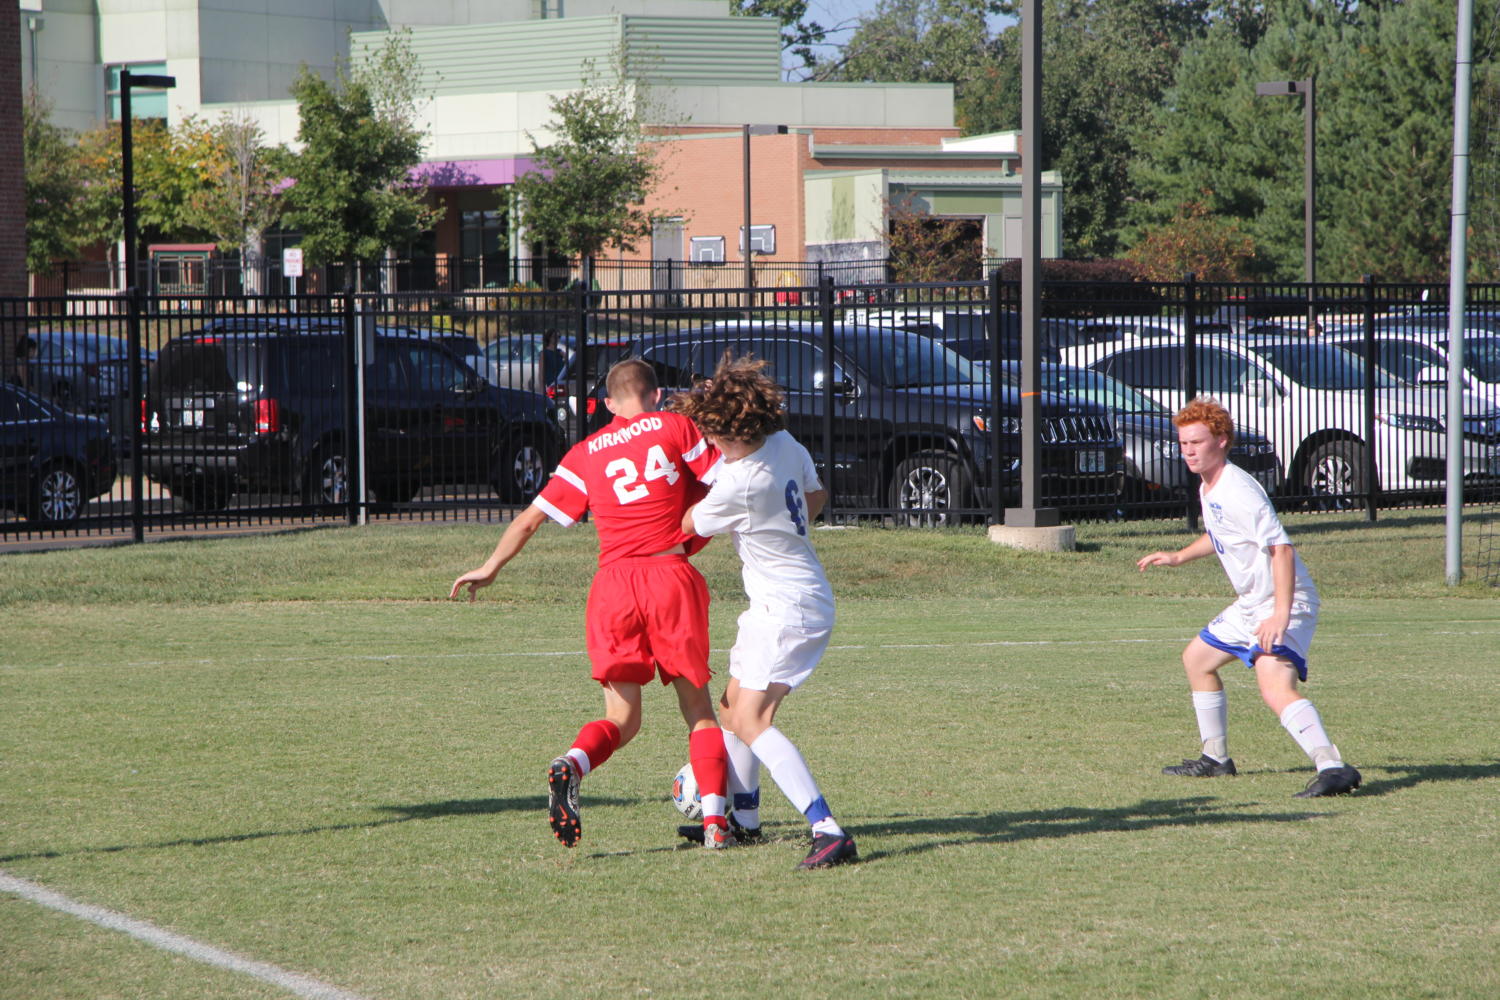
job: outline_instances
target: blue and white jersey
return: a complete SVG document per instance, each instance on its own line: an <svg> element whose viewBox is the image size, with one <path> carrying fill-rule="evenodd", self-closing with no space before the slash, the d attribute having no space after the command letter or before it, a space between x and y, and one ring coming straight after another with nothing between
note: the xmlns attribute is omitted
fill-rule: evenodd
<svg viewBox="0 0 1500 1000"><path fill-rule="evenodd" d="M1262 486L1248 472L1227 462L1211 491L1200 485L1203 526L1212 539L1221 564L1238 596L1237 605L1245 611L1269 610L1275 603L1270 546L1291 542ZM1319 595L1303 562L1294 549L1295 573L1293 603L1314 612L1319 602Z"/></svg>
<svg viewBox="0 0 1500 1000"><path fill-rule="evenodd" d="M768 436L758 450L736 461L722 461L709 493L694 509L694 526L698 534L706 536L729 533L742 562L742 577L747 595L772 621L804 628L831 628L835 621L833 592L810 541L805 493L823 489L808 451L785 430Z"/></svg>

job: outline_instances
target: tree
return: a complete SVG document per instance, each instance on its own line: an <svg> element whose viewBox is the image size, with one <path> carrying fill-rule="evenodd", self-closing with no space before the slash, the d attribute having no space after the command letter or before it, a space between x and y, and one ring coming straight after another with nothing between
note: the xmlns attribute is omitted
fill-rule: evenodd
<svg viewBox="0 0 1500 1000"><path fill-rule="evenodd" d="M409 242L432 225L439 213L425 204L426 188L411 175L421 160L423 135L417 124L417 98L422 79L407 32L388 34L382 46L355 65L341 62L331 83L304 67L290 89L298 105L300 153L275 159L294 183L285 193L285 218L290 226L303 232L302 245L310 264L350 262L362 265L376 262L389 247Z"/></svg>
<svg viewBox="0 0 1500 1000"><path fill-rule="evenodd" d="M246 291L259 292L265 231L277 222L283 208L280 195L281 175L272 165L279 153L264 146L262 129L246 114L225 114L214 124L206 127L194 121L193 140L198 150L198 162L206 184L189 197L188 218L211 234L221 249L240 251Z"/></svg>
<svg viewBox="0 0 1500 1000"><path fill-rule="evenodd" d="M976 225L971 220L933 216L908 197L886 203L888 252L891 262L892 279L898 282L939 282L976 280L982 276L982 251Z"/></svg>
<svg viewBox="0 0 1500 1000"><path fill-rule="evenodd" d="M1255 98L1257 81L1315 78L1318 110L1316 210L1320 280L1356 280L1365 272L1391 279L1434 279L1446 274L1450 200L1454 9L1439 0L1414 0L1388 5L1342 5L1275 0L1257 31L1221 22L1184 53L1174 85L1138 135L1139 149L1133 175L1142 197L1131 207L1132 240L1140 239L1146 227L1163 223L1182 203L1200 200L1213 215L1237 220L1258 248L1257 271L1285 278L1303 275L1303 106L1298 98ZM1497 68L1491 59L1475 66L1475 108L1483 112L1496 93ZM1497 191L1479 186L1470 218L1493 217ZM1495 149L1475 148L1474 175L1493 169ZM1476 9L1476 38L1489 37L1495 13Z"/></svg>
<svg viewBox="0 0 1500 1000"><path fill-rule="evenodd" d="M1126 256L1141 266L1142 275L1153 281L1177 281L1190 272L1205 281L1240 281L1248 277L1255 254L1254 242L1241 230L1238 220L1213 217L1201 203L1191 203L1181 207L1175 217L1165 224L1148 230Z"/></svg>
<svg viewBox="0 0 1500 1000"><path fill-rule="evenodd" d="M86 179L77 148L69 132L50 121L50 106L34 91L30 91L23 104L24 195L26 210L26 267L31 273L45 273L55 262L74 259L90 240L88 217L85 211Z"/></svg>
<svg viewBox="0 0 1500 1000"><path fill-rule="evenodd" d="M636 87L617 74L610 82L601 81L589 66L583 88L551 99L553 141L544 146L531 137L538 169L518 177L515 186L527 227L553 250L589 261L609 244L628 250L652 232L652 218L641 205L660 179L661 165L642 145L643 135Z"/></svg>

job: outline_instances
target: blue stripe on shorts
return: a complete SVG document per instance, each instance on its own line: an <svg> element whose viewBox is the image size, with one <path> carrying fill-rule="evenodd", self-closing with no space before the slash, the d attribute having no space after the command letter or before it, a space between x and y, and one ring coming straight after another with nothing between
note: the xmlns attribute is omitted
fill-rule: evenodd
<svg viewBox="0 0 1500 1000"><path fill-rule="evenodd" d="M1255 658L1267 652L1257 644L1249 647L1226 642L1215 636L1206 627L1200 631L1199 636L1204 642L1215 648L1238 658L1244 662L1247 667L1253 669ZM1307 668L1305 658L1291 648L1279 643L1269 651L1270 654L1284 658L1291 662L1297 670L1299 680L1305 682L1307 678Z"/></svg>

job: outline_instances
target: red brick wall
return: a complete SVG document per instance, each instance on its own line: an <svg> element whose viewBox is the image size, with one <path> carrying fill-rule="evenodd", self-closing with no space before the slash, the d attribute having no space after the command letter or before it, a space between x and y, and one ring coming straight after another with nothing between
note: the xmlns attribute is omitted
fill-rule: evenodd
<svg viewBox="0 0 1500 1000"><path fill-rule="evenodd" d="M664 169L662 182L645 206L653 214L681 216L684 220L684 254L692 236L724 236L726 264L744 263L738 249L739 231L744 222L743 139L741 135L694 139L661 144L656 148ZM751 137L751 170L752 224L776 226L776 254L754 258L761 264L778 260L801 261L804 251L804 200L801 163L808 140L806 135L789 134ZM625 255L633 259L649 259L651 251L649 239L638 245L636 253Z"/></svg>

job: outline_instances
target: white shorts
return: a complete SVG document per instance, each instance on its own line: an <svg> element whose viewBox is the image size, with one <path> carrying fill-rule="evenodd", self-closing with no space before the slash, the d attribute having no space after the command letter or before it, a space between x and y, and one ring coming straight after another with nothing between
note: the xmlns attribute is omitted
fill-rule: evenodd
<svg viewBox="0 0 1500 1000"><path fill-rule="evenodd" d="M1253 669L1256 656L1267 653L1287 659L1294 665L1302 682L1307 679L1307 656L1317 626L1318 605L1294 600L1288 626L1282 642L1270 650L1262 650L1255 635L1255 627L1270 614L1269 606L1246 611L1238 604L1231 605L1201 630L1198 637L1213 647L1240 659Z"/></svg>
<svg viewBox="0 0 1500 1000"><path fill-rule="evenodd" d="M773 683L782 683L794 690L811 675L830 643L832 628L804 628L775 621L754 606L739 615L739 629L736 641L730 652L729 673L744 689L764 691Z"/></svg>

